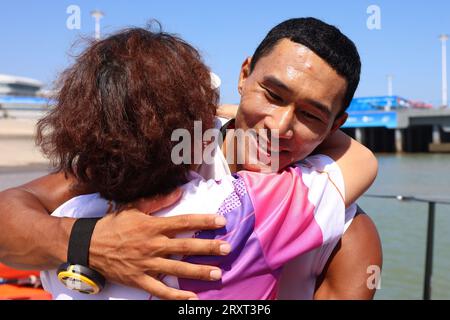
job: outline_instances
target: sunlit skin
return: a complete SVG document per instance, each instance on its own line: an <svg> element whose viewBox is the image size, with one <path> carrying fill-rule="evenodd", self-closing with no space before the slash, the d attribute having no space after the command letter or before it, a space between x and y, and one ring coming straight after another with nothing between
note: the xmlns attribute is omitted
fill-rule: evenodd
<svg viewBox="0 0 450 320"><path fill-rule="evenodd" d="M254 70L250 74L250 57L242 65L238 88L241 98L240 104L236 118L236 128L245 129L265 129L271 131L273 136L279 131L279 150L272 150L273 155L279 155L279 168L283 168L311 154L318 145L329 135L339 128L346 121L347 113L338 116L342 108L344 95L347 87L346 80L341 76L321 58L308 48L284 38L272 50L268 55L262 57L256 64ZM245 163L241 165L230 164L232 171L244 170L257 171L266 171L267 165L263 163L249 164L248 146L242 144L235 146L234 153L245 153ZM230 152L226 147L227 143L224 143L224 153Z"/></svg>

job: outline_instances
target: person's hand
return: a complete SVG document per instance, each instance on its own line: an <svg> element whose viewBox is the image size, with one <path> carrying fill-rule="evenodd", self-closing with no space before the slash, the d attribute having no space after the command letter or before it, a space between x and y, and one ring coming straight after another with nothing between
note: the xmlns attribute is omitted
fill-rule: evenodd
<svg viewBox="0 0 450 320"><path fill-rule="evenodd" d="M230 246L225 241L196 239L173 239L176 234L188 231L215 229L223 227L226 223L225 218L217 215L186 215L171 217L154 217L149 214L171 205L178 200L181 194L179 190L169 196L156 198L148 201L139 201L133 204L140 209L132 208L107 215L97 223L91 242L89 262L92 268L100 272L110 281L142 289L162 299L195 299L196 295L191 292L179 290L168 287L156 278L157 274L172 275L177 277L212 281L221 279L221 270L216 267L191 264L166 258L171 255L226 255L231 251Z"/></svg>

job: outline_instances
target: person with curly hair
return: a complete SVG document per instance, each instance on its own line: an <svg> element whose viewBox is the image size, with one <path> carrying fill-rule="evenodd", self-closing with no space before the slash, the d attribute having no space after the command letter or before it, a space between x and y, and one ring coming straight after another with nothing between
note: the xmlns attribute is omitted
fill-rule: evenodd
<svg viewBox="0 0 450 320"><path fill-rule="evenodd" d="M189 162L176 165L171 157L176 142L172 141L173 131L182 129L194 135L195 121L202 121L202 134L207 130L213 128L218 96L211 84L210 73L193 47L175 35L136 28L121 31L103 40L94 43L79 56L74 64L62 74L56 107L38 123L37 142L53 162L57 171L76 177L77 184L73 187L97 192L69 199L52 213L53 217L88 218L101 217L118 212L123 206L136 205L140 199L169 194L177 188L183 189L183 195L174 205L152 214L158 217L168 217L192 212L205 213L215 212L226 220L226 226L216 230L196 230L191 233L177 236L219 240L227 248L221 256L172 257L175 259L214 266L215 281L189 280L168 275L158 279L171 287L193 292L201 299L275 299L282 267L294 258L332 241L343 233L345 207L350 204L344 195L344 181L350 175L326 155L312 156L277 173L265 174L257 172L241 171L218 180L206 180L194 171L197 167ZM146 291L110 282L97 295L88 295L69 289L59 282L56 270L42 271L43 286L57 299L157 299ZM345 144L340 147L355 151ZM129 236L125 232L123 242Z"/></svg>

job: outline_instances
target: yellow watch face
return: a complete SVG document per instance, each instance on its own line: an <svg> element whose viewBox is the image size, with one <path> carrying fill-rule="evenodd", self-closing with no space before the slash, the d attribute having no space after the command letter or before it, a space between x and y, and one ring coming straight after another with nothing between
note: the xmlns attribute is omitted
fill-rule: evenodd
<svg viewBox="0 0 450 320"><path fill-rule="evenodd" d="M58 278L68 289L80 292L86 294L97 294L100 290L99 286L93 281L87 277L82 274L80 269L77 265L72 265L66 270L58 273Z"/></svg>

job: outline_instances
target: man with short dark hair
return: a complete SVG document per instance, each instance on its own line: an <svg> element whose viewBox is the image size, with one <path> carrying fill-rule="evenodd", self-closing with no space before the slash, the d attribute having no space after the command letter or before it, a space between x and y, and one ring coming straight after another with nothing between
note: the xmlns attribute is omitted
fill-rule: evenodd
<svg viewBox="0 0 450 320"><path fill-rule="evenodd" d="M312 152L321 152L324 146L320 144L334 135L347 118L345 111L349 106L359 82L361 67L359 55L353 42L344 35L336 28L314 18L300 18L284 21L272 29L258 47L254 55L243 63L239 84L241 99L234 124L235 128L247 130L252 129L278 130L280 147L279 162L280 168L284 168L296 160L304 158ZM371 298L375 292L366 286L368 267L374 265L381 266L381 247L377 232L369 217L365 215L356 215L356 206L350 206L346 212L346 223L344 237L300 257L288 264L283 273L279 297L284 299L333 298ZM268 170L266 163L251 164L246 163L241 166L231 167L233 172L242 169L254 171ZM367 184L370 176L369 170L367 176L354 177L355 185L346 185L346 190ZM249 148L241 146L237 153L243 153L245 159L249 159Z"/></svg>
<svg viewBox="0 0 450 320"><path fill-rule="evenodd" d="M247 59L242 66L239 84L241 99L234 126L239 129L266 129L279 135L280 147L276 152L280 160L280 169L328 146L346 119L345 111L353 96L359 81L360 67L359 55L353 43L335 28L313 18L290 19L272 29L251 58ZM173 299L185 299L193 296L165 286L159 281L141 281L148 274L160 273L205 280L218 280L211 275L212 267L192 265L164 258L171 254L198 255L207 254L213 255L220 254L222 242L197 239L186 239L175 246L171 238L174 234L187 230L211 229L221 227L223 222L215 220L216 216L188 216L166 219L137 214L135 210L126 210L100 220L93 235L89 256L92 267L113 281L143 289L159 297ZM38 179L20 187L2 192L0 196L0 223L10 230L8 235L0 233L0 260L15 265L46 269L54 268L66 260L69 235L74 223L74 219L63 219L47 216L62 203L75 196L93 191L76 192L70 188L75 177L66 177L61 173ZM279 298L356 299L370 299L375 292L366 285L368 265L381 265L381 246L375 227L366 215L355 216L355 206L347 209L346 219L348 228L341 239L297 260L302 270L294 263L288 268ZM222 163L223 154L219 151L213 165L202 165L199 171L207 178L229 173L228 167ZM145 204L145 213L154 212L175 202L180 193L161 199L153 199ZM246 162L241 165L234 163L230 164L231 173L241 169L255 171L265 170L265 163L252 164ZM367 177L357 177L352 183L369 186L374 177L369 172ZM240 153L248 160L246 148L227 150L224 142L223 153ZM156 267L154 261L165 261ZM125 233L128 241L123 242Z"/></svg>

